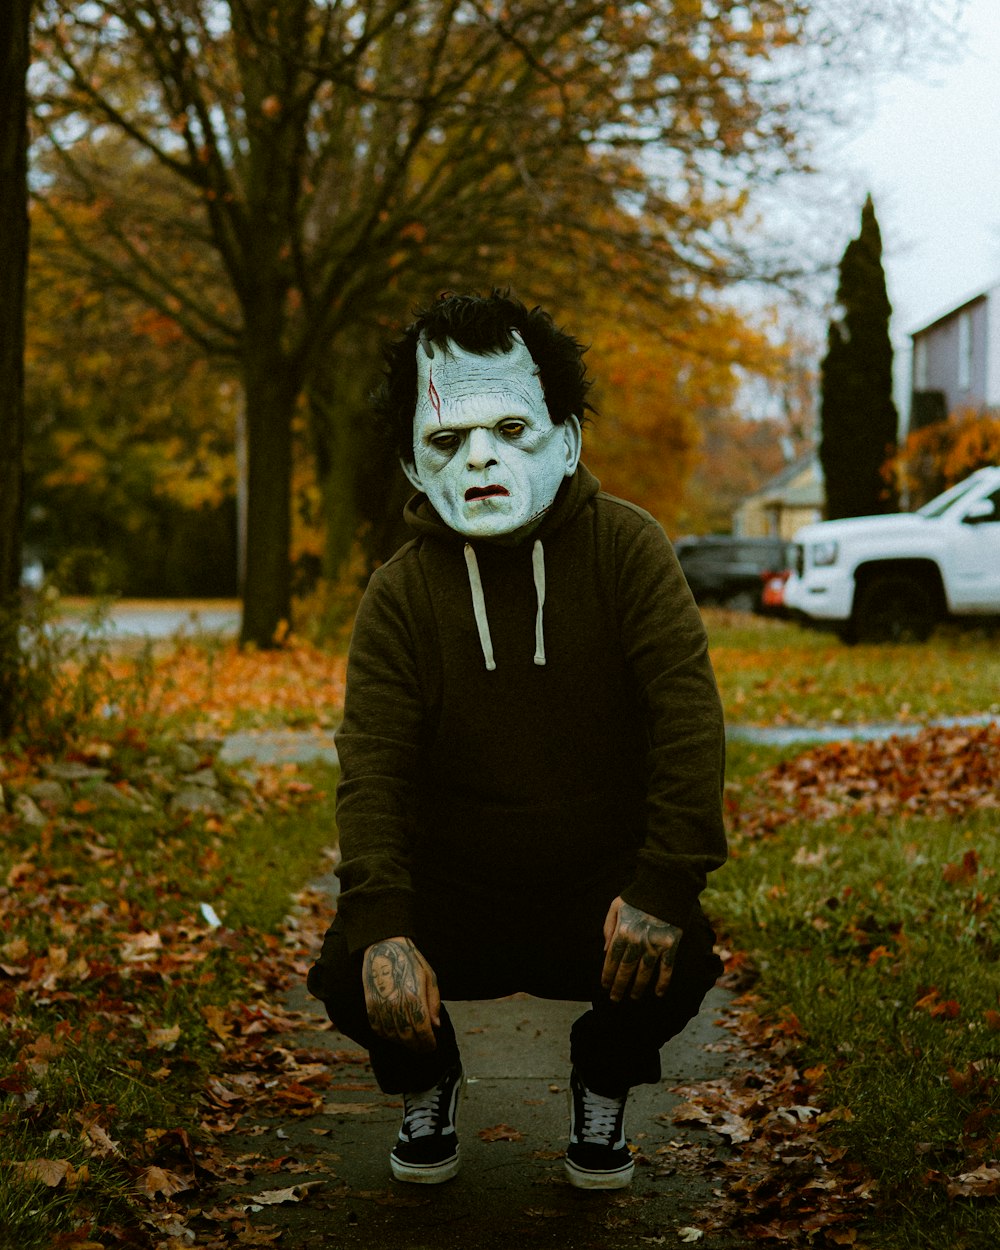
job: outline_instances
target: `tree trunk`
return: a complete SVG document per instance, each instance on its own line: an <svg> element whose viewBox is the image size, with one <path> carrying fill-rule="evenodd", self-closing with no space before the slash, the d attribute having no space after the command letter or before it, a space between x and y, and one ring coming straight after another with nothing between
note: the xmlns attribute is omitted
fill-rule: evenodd
<svg viewBox="0 0 1000 1250"><path fill-rule="evenodd" d="M15 723L19 680L19 601L23 515L24 372L24 311L28 242L27 183L27 78L31 0L8 0L0 9L0 222L4 223L0 237L0 737L9 734Z"/></svg>
<svg viewBox="0 0 1000 1250"><path fill-rule="evenodd" d="M361 519L358 506L358 477L369 439L366 423L368 396L374 381L374 364L378 359L378 345L362 330L345 330L328 347L322 364L314 370L308 389L310 434L321 493L325 534L322 573L327 582L336 582L350 557Z"/></svg>
<svg viewBox="0 0 1000 1250"><path fill-rule="evenodd" d="M258 339L251 335L244 370L247 440L247 501L246 568L241 643L267 647L274 646L281 626L291 620L290 561L292 467L292 424L298 389L283 358L276 350L253 351Z"/></svg>
<svg viewBox="0 0 1000 1250"><path fill-rule="evenodd" d="M316 397L311 395L310 404L317 469L320 480L324 527L323 578L334 583L342 574L350 555L359 524L356 494L356 481L358 462L358 432L348 416L338 423Z"/></svg>

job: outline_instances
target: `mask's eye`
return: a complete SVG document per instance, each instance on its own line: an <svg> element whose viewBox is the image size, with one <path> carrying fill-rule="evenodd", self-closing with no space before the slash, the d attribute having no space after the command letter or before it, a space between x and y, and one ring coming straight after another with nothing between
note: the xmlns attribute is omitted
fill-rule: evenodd
<svg viewBox="0 0 1000 1250"><path fill-rule="evenodd" d="M435 450L445 453L453 452L458 448L460 441L460 437L457 433L451 432L443 431L434 434L429 437L428 441Z"/></svg>
<svg viewBox="0 0 1000 1250"><path fill-rule="evenodd" d="M513 419L509 419L500 423L499 429L503 436L510 439L515 439L519 437L523 434L527 427L524 421Z"/></svg>

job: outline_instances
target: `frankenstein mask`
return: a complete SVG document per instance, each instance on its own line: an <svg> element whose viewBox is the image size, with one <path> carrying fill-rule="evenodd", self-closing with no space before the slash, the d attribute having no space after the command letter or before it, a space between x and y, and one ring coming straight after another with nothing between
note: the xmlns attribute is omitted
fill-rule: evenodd
<svg viewBox="0 0 1000 1250"><path fill-rule="evenodd" d="M448 527L473 538L486 538L513 535L533 525L551 505L563 479L575 473L581 450L580 424L575 416L556 426L550 418L534 360L515 330L513 347L508 352L468 353L451 340L428 351L421 343L417 348L417 399L414 420L413 463L402 463L409 481L423 491Z"/></svg>

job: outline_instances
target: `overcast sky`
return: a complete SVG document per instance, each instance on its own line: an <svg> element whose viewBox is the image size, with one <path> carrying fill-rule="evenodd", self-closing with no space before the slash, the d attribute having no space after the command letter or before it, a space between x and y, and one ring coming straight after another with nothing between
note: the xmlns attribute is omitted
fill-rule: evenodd
<svg viewBox="0 0 1000 1250"><path fill-rule="evenodd" d="M966 0L959 25L964 37L965 49L953 63L929 66L918 75L894 76L875 86L872 112L830 156L857 189L859 210L866 191L871 190L883 236L885 270L894 311L893 337L899 347L906 347L908 333L1000 280L1000 0Z"/></svg>

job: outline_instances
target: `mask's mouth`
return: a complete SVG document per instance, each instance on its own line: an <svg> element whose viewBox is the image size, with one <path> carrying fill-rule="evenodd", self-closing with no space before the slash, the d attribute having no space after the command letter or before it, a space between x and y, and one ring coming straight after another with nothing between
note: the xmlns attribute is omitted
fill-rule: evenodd
<svg viewBox="0 0 1000 1250"><path fill-rule="evenodd" d="M467 490L464 497L467 502L496 497L509 497L509 491L501 485L495 484L482 487L472 487Z"/></svg>

